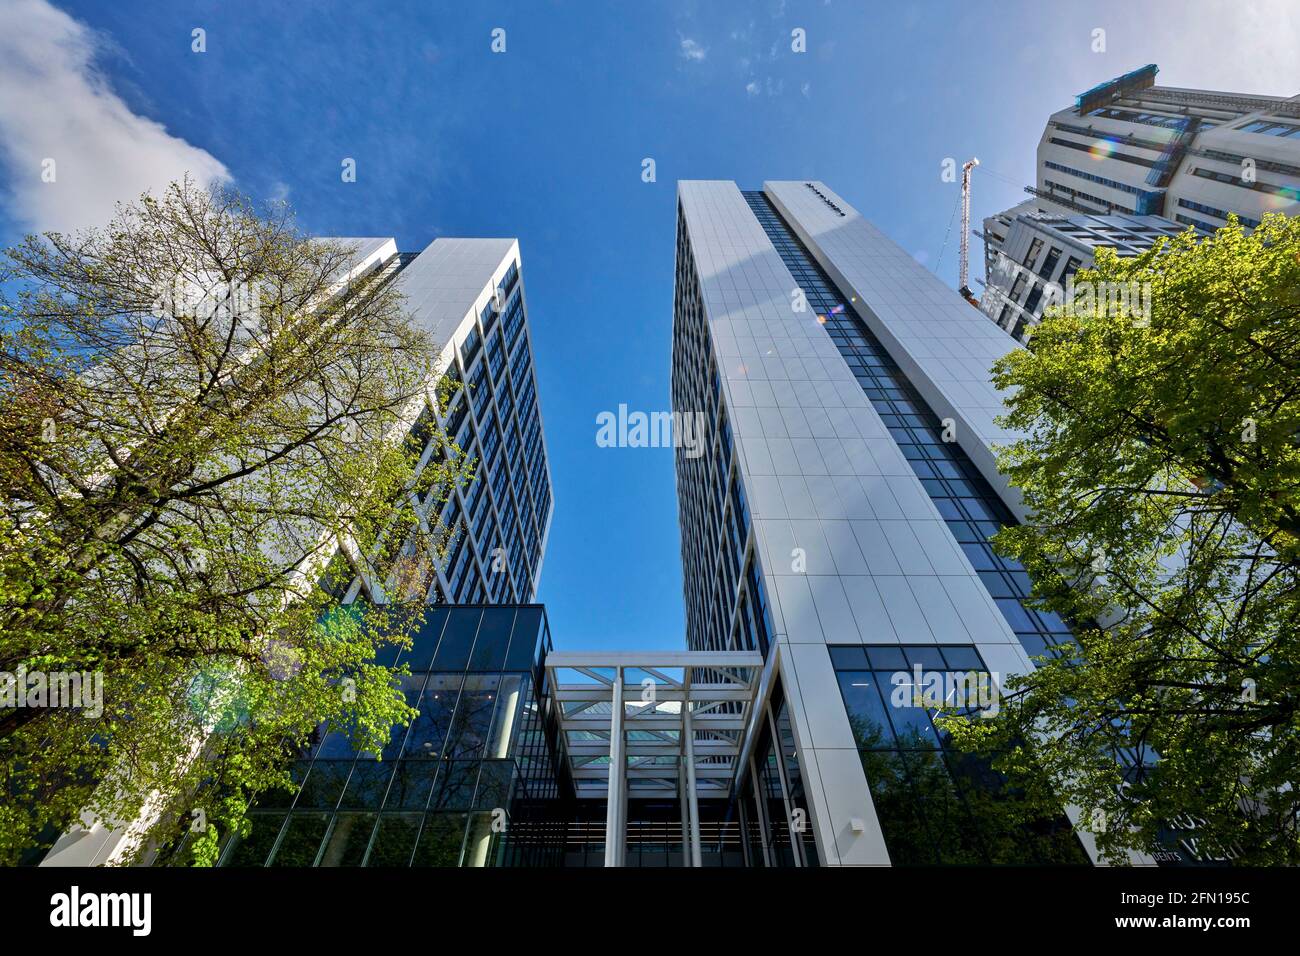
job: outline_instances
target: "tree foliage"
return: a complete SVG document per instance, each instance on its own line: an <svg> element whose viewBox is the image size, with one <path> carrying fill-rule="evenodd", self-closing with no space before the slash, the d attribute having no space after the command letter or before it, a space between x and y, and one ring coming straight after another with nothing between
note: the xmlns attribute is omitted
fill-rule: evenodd
<svg viewBox="0 0 1300 956"><path fill-rule="evenodd" d="M102 673L104 708L0 707L0 860L10 862L89 812L108 822L157 817L149 840L169 839L177 812L202 792L217 805L202 807L211 827L195 845L209 862L216 839L238 827L250 794L286 782L283 758L323 720L352 731L361 745L377 743L410 714L390 671L371 662L386 624L381 608L342 613L321 575L352 577L341 544L379 582L412 589L428 577L424 558L444 545L445 530L422 523L423 507L468 476L461 455L445 443L420 469L423 440L403 440L435 390L436 350L425 331L407 319L400 294L383 274L355 275L354 248L303 237L284 206L259 209L231 192L202 190L186 180L120 208L106 229L31 237L5 254L0 291L0 671Z"/></svg>
<svg viewBox="0 0 1300 956"><path fill-rule="evenodd" d="M1133 849L1159 854L1177 841L1198 858L1292 865L1300 861L1298 733L1300 729L1300 300L1300 220L1273 214L1248 236L1234 220L1214 236L1199 240L1191 230L1130 259L1099 249L1094 270L1079 273L1078 283L1090 283L1094 308L1067 302L1051 309L1028 343L996 364L995 382L1013 392L1005 422L1023 436L1001 452L1000 465L1023 494L1032 522L1000 532L994 545L1028 567L1038 603L1073 622L1077 638L1027 676L1010 681L1000 720L974 720L954 728L964 746L1000 754L995 764L1035 798L1075 805L1112 860ZM1104 293L1141 287L1150 297Z"/></svg>

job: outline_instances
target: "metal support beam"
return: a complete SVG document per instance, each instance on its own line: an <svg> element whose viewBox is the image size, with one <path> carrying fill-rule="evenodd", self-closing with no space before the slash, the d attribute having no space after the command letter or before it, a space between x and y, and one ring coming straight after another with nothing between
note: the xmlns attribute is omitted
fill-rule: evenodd
<svg viewBox="0 0 1300 956"><path fill-rule="evenodd" d="M691 866L691 859L688 848L690 843L689 829L689 803L686 796L686 787L685 774L678 774L678 794L680 805L680 811L682 834L682 854L683 866Z"/></svg>
<svg viewBox="0 0 1300 956"><path fill-rule="evenodd" d="M691 713L691 703L688 699L682 706L683 726L684 758L686 762L687 778L687 795L690 814L689 834L690 838L690 853L691 867L702 867L700 839L699 812L695 773L694 734ZM689 673L686 680L689 687Z"/></svg>
<svg viewBox="0 0 1300 956"><path fill-rule="evenodd" d="M742 762L738 758L752 720L753 701L765 661L757 652L623 652L552 652L546 657L547 683L552 704L558 716L561 746L580 798L606 800L611 833L622 838L624 845L609 852L626 864L628 800L636 797L669 798L679 783L683 789L683 852L686 857L691 829L684 824L693 818L698 843L702 833L697 800L726 797ZM639 701L626 696L630 675L653 689ZM691 746L690 758L683 753L687 736ZM685 733L687 711L692 732ZM691 810L690 798L697 798L694 814Z"/></svg>
<svg viewBox="0 0 1300 956"><path fill-rule="evenodd" d="M620 867L624 865L625 832L626 826L626 761L623 720L624 711L623 696L623 672L621 667L616 669L612 687L611 702L610 743L609 753L610 759L607 798L607 813L605 843L605 867Z"/></svg>

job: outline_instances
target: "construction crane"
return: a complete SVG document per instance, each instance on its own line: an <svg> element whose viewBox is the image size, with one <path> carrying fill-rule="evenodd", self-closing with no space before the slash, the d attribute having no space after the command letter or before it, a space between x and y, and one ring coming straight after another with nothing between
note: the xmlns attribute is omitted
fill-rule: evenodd
<svg viewBox="0 0 1300 956"><path fill-rule="evenodd" d="M971 173L974 167L979 165L979 158L972 158L962 166L961 199L961 231L959 247L959 292L969 303L978 308L979 303L968 284L969 274L970 196L970 187Z"/></svg>

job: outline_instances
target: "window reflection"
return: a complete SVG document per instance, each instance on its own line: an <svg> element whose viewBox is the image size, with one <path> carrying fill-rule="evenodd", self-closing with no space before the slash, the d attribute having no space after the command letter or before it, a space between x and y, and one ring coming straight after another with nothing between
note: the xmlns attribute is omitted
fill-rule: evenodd
<svg viewBox="0 0 1300 956"><path fill-rule="evenodd" d="M550 645L542 607L444 607L406 606L421 618L411 649L399 658L413 673L398 678L398 685L417 714L408 726L395 726L381 754L357 753L347 728L317 729L292 767L298 790L270 794L250 812L251 833L222 847L222 866L450 866L521 865L524 860L557 861L564 851L553 835L535 839L535 846L492 827L495 819L523 823L529 812L519 801L556 798L561 784L532 669Z"/></svg>
<svg viewBox="0 0 1300 956"><path fill-rule="evenodd" d="M940 675L946 682L971 671L985 671L983 662L974 646L899 645L830 648L830 654L891 862L897 865L1044 863L1087 863L1087 858L1067 820L1028 820L986 759L949 750L949 740L940 738L933 721L933 712L918 702L915 666L925 671L924 681ZM874 669L858 669L864 660Z"/></svg>

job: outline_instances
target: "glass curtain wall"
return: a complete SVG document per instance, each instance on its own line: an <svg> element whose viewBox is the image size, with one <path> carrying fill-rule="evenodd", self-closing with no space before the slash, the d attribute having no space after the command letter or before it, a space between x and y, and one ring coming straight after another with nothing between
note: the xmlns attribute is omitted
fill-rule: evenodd
<svg viewBox="0 0 1300 956"><path fill-rule="evenodd" d="M524 805L555 800L559 795L555 756L548 735L540 679L542 661L551 644L543 607L531 606L419 607L424 619L409 650L393 651L385 664L407 664L411 674L398 678L408 703L420 713L408 726L396 726L381 754L357 753L345 728L321 728L292 766L297 792L264 795L250 814L252 833L225 846L220 864L230 866L462 866L546 865L559 851L544 840L513 838L512 823Z"/></svg>

